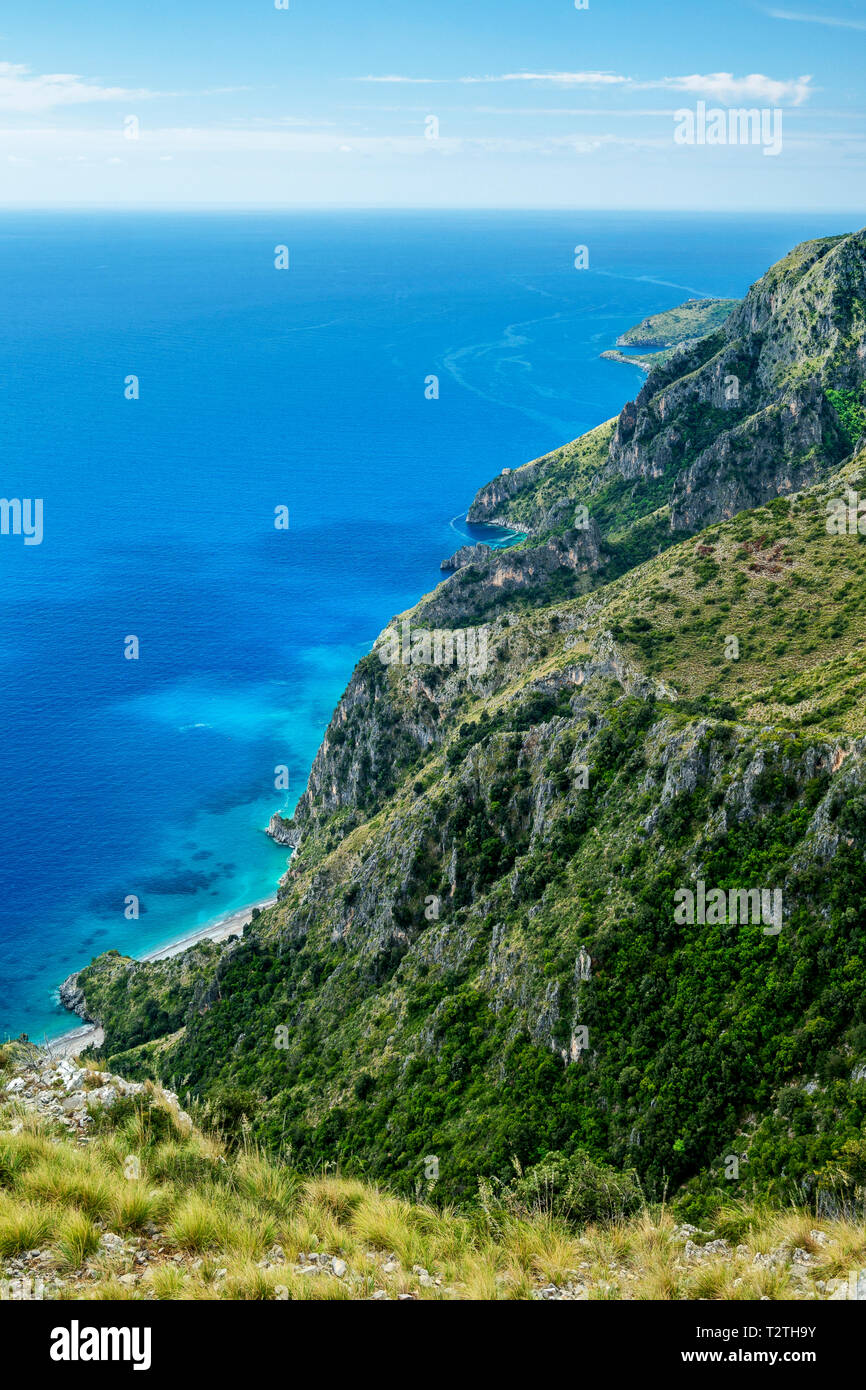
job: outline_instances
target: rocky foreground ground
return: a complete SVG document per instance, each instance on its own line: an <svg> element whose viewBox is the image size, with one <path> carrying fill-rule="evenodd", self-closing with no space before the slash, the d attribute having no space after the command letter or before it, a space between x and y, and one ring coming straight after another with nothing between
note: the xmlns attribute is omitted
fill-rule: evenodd
<svg viewBox="0 0 866 1390"><path fill-rule="evenodd" d="M28 1047L25 1058L5 1059L0 1092L0 1294L7 1299L351 1299L388 1300L513 1298L547 1301L648 1298L866 1300L866 1230L846 1223L822 1221L794 1212L753 1218L727 1213L725 1233L675 1222L669 1213L648 1210L628 1223L569 1232L540 1213L520 1215L489 1211L473 1219L406 1202L352 1180L326 1175L307 1180L254 1154L232 1155L199 1131L174 1094L67 1058L55 1059Z"/></svg>

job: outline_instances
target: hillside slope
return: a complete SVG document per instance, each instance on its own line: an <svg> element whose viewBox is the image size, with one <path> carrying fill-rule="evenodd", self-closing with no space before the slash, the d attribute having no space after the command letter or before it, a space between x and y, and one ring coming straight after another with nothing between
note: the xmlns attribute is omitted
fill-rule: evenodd
<svg viewBox="0 0 866 1390"><path fill-rule="evenodd" d="M369 1184L330 1173L305 1178L281 1156L272 1161L248 1145L232 1150L181 1112L174 1097L149 1083L136 1086L68 1060L58 1064L33 1047L0 1049L0 1301L308 1300L554 1300L724 1297L839 1301L866 1296L866 1278L857 1276L866 1253L863 1228L794 1211L778 1216L739 1204L719 1210L716 1230L676 1223L669 1210L646 1207L631 1175L619 1176L584 1163L550 1165L495 1192L488 1185L471 1217L400 1199Z"/></svg>
<svg viewBox="0 0 866 1390"><path fill-rule="evenodd" d="M481 490L470 516L528 530L527 542L492 556L476 552L404 618L421 641L387 662L388 636L359 663L327 731L286 838L299 845L277 901L191 985L172 961L145 965L102 956L77 977L90 1012L104 1023L110 1064L129 1076L158 1076L210 1103L228 1129L245 1114L263 1144L290 1145L302 1165L338 1160L410 1193L433 1155L440 1197L469 1201L480 1174L503 1182L550 1151L583 1152L637 1173L650 1199L675 1190L695 1207L731 1188L732 1157L740 1190L848 1212L866 1180L866 868L865 547L856 526L840 535L828 522L866 482L866 453L860 450L866 365L866 242L862 233L805 244L766 275L717 332L651 378L617 421ZM484 661L436 665L425 632L458 627L478 635L484 622ZM725 895L726 911L682 917L685 893ZM586 525L572 525L575 504L587 506ZM735 375L737 402L719 396Z"/></svg>
<svg viewBox="0 0 866 1390"><path fill-rule="evenodd" d="M816 482L840 465L866 430L862 400L866 369L863 347L866 297L866 232L804 243L766 274L716 331L652 370L636 400L626 404L618 420L546 457L497 478L479 492L469 512L469 521L519 527L532 533L530 545L554 535L569 536L578 505L586 506L599 530L602 555L598 567L600 581L622 572L704 526Z"/></svg>
<svg viewBox="0 0 866 1390"><path fill-rule="evenodd" d="M676 308L650 316L621 335L617 340L617 349L602 352L602 357L641 367L647 371L667 363L676 352L695 346L698 340L721 327L739 301L723 299L691 299Z"/></svg>

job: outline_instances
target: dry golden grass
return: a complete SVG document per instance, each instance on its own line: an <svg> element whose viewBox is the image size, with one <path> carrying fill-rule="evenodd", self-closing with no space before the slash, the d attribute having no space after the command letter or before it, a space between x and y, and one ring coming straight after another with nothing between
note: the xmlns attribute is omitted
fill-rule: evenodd
<svg viewBox="0 0 866 1390"><path fill-rule="evenodd" d="M571 1297L586 1299L686 1300L781 1299L827 1296L816 1288L866 1265L866 1228L853 1222L820 1220L804 1210L771 1211L748 1203L726 1203L715 1213L713 1235L728 1248L686 1259L685 1237L667 1206L647 1207L629 1219L575 1230L544 1211L519 1213L493 1206L464 1213L413 1202L364 1182L330 1173L305 1178L251 1148L231 1154L217 1140L142 1112L97 1132L82 1147L9 1104L0 1110L0 1267L32 1250L49 1251L37 1270L50 1287L47 1296L68 1299L348 1300L369 1298L376 1292L425 1300L529 1300L550 1284ZM806 1263L791 1264L793 1252L806 1252ZM344 1262L335 1273L331 1256Z"/></svg>

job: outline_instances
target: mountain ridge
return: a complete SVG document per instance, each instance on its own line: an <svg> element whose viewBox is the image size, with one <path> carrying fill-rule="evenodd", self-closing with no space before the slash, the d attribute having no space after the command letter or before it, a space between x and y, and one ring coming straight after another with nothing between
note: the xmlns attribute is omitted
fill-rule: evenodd
<svg viewBox="0 0 866 1390"><path fill-rule="evenodd" d="M442 1196L466 1201L482 1175L500 1179L554 1151L583 1151L636 1171L653 1194L677 1187L695 1204L724 1188L725 1155L741 1154L748 1183L782 1201L801 1191L844 1203L866 1176L866 1014L861 1000L866 942L856 904L865 888L866 773L863 717L866 553L859 534L832 534L826 521L838 499L866 483L866 455L860 445L866 365L866 233L805 243L768 272L716 332L656 369L616 420L480 489L468 518L526 531L526 541L485 555L476 549L399 621L421 630L484 625L485 670L410 659L385 663L381 643L359 662L325 734L294 816L275 827L296 850L276 904L200 972L172 961L140 965L105 955L77 974L78 987L106 1029L105 1053L121 1073L179 1079L227 1115L249 1114L263 1143L290 1140L305 1163L337 1159L411 1190L425 1153L438 1155ZM780 935L765 936L762 922L684 924L675 920L674 895L702 881L719 891L780 891L785 902Z"/></svg>

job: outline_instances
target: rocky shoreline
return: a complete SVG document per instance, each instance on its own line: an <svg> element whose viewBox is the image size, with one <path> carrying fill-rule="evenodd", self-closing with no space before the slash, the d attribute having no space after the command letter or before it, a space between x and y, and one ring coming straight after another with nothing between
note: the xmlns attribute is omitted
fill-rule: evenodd
<svg viewBox="0 0 866 1390"><path fill-rule="evenodd" d="M92 1045L99 1046L104 1040L102 1020L89 1010L79 982L81 971L76 971L62 982L58 990L60 1002L91 1027L73 1029L46 1041L46 1047L53 1056L72 1056ZM273 896L236 910L208 925L184 936L166 946L145 954L140 958L142 962L154 962L180 955L202 941L224 942L232 937L240 937L251 920L254 911L262 911L274 905L277 899Z"/></svg>

